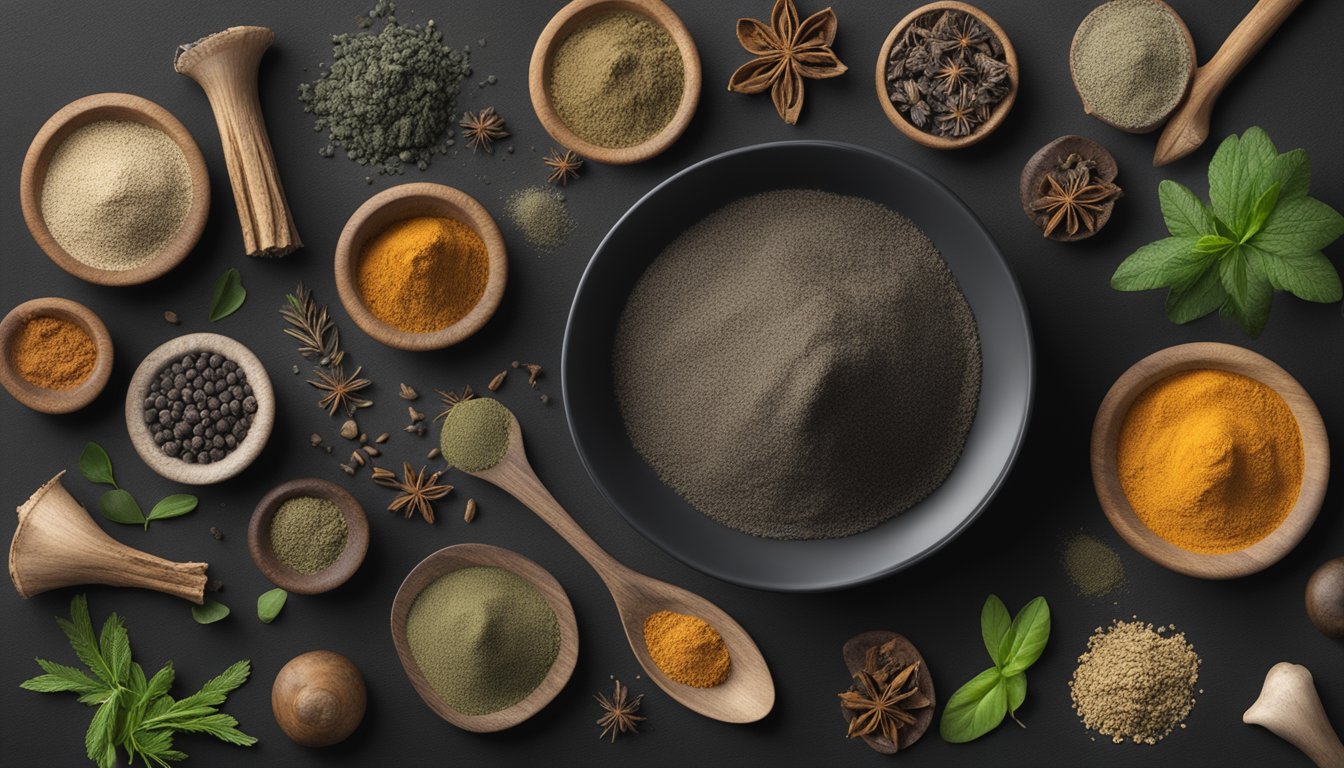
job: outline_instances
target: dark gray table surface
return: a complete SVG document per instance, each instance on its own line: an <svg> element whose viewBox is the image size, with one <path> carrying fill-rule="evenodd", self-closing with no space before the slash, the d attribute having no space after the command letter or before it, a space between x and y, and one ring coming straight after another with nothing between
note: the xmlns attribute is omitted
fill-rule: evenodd
<svg viewBox="0 0 1344 768"><path fill-rule="evenodd" d="M1313 195L1344 209L1344 149L1341 145L1344 3L1305 2L1218 103L1209 144L1168 170L1149 166L1155 137L1120 134L1083 115L1067 74L1066 46L1092 2L982 2L1013 38L1024 78L1014 113L997 133L969 151L937 152L916 146L890 126L874 99L872 76L875 54L892 24L917 4L837 0L839 54L852 70L841 79L808 83L801 125L784 126L767 99L725 92L727 77L746 57L732 34L737 16L768 17L769 0L674 1L700 48L706 85L688 133L663 156L631 168L588 166L568 197L579 227L564 249L546 255L529 248L503 214L509 193L544 178L539 158L552 144L529 108L526 74L533 41L559 3L402 0L402 21L436 20L452 46L472 45L475 74L458 104L471 110L494 104L508 120L515 152L441 157L426 171L364 184L365 170L341 158L327 160L294 91L330 57L329 35L352 29L365 0L321 3L7 3L0 48L7 83L0 118L4 265L0 306L52 294L85 302L105 319L115 339L116 365L107 391L81 414L51 418L0 396L0 501L10 507L62 468L74 497L95 509L99 491L77 474L77 459L85 440L107 446L121 482L143 502L186 489L157 477L133 454L120 408L131 371L150 349L180 333L215 330L249 344L270 369L279 399L277 428L259 462L235 480L198 490L200 510L146 531L99 522L116 539L172 559L207 560L235 614L219 625L197 626L184 602L142 590L87 589L96 622L115 610L127 619L137 659L148 669L173 659L183 693L242 657L253 660L254 676L225 707L261 742L249 751L193 736L178 740L194 765L547 764L620 765L885 764L885 759L845 739L834 696L849 682L838 652L848 636L879 627L906 633L928 658L941 699L987 665L977 626L980 605L993 591L1015 609L1038 593L1050 599L1055 629L1045 655L1032 670L1022 729L1010 723L970 746L947 745L932 733L898 761L911 765L1306 765L1288 744L1239 720L1272 663L1289 660L1310 666L1328 711L1344 726L1344 647L1315 633L1302 610L1303 583L1321 561L1344 553L1340 469L1317 523L1297 550L1261 574L1230 582L1199 581L1166 571L1130 551L1108 527L1093 494L1087 462L1091 416L1113 379L1140 357L1174 343L1215 339L1247 346L1281 363L1316 398L1329 431L1344 431L1344 325L1339 308L1278 297L1266 333L1254 342L1215 317L1178 328L1164 320L1160 293L1120 294L1107 286L1112 269L1132 249L1164 235L1154 189L1169 177L1205 193L1205 167L1219 138L1259 123L1283 150L1304 146L1312 155ZM874 585L832 594L782 596L730 586L690 570L636 534L597 494L579 463L557 402L545 407L515 376L500 395L520 415L539 476L603 546L628 565L711 597L752 632L772 667L779 696L774 713L758 725L728 726L689 713L640 676L606 592L586 564L535 517L493 488L452 472L457 487L433 527L384 512L390 493L337 472L335 458L308 447L310 432L342 444L293 364L302 364L275 311L300 278L331 304L352 358L376 381L375 406L360 418L369 432L393 431L387 459L418 459L432 445L396 431L406 421L396 385L403 380L422 391L485 382L512 359L538 361L549 369L543 388L557 398L561 334L574 288L592 250L621 212L658 181L697 160L743 144L792 138L837 139L888 151L941 178L983 218L1018 276L1033 319L1039 379L1033 422L1018 464L998 500L963 536L925 563ZM211 172L212 212L201 244L178 270L146 286L116 289L84 284L47 261L25 230L16 193L23 152L44 120L66 102L99 91L127 91L153 99L177 115L197 139ZM441 547L470 540L515 548L550 569L571 595L583 640L573 681L533 721L493 737L462 733L435 717L414 694L396 659L386 623L392 596L414 563ZM499 313L479 335L451 350L417 355L384 348L357 330L338 304L330 268L342 223L366 197L397 182L445 182L478 197L501 221L511 254L510 284ZM261 100L305 250L277 263L245 258L215 126L202 91L170 66L173 46L237 23L271 25L278 37L261 70ZM1154 747L1112 744L1084 730L1071 710L1067 681L1093 627L1131 615L1183 629L1203 658L1199 701L1184 728ZM332 478L351 488L371 514L371 543L365 566L347 586L321 597L292 597L281 618L267 627L255 619L254 600L268 585L247 556L245 524L266 489L299 475ZM82 735L91 713L70 697L23 693L17 683L36 672L35 655L71 663L73 655L55 624L75 589L25 599L0 588L0 737L7 765L83 765ZM1116 153L1126 194L1105 232L1081 245L1043 241L1021 212L1016 189L1022 163L1043 143L1068 132L1093 137ZM313 751L290 744L274 723L268 701L274 673L297 653L322 647L345 653L369 680L369 712L359 733L338 747ZM1060 563L1063 536L1082 529L1119 550L1128 574L1128 589L1102 601L1075 597ZM646 695L642 732L612 745L598 741L592 692L609 689L613 674ZM1177 1L1206 60L1252 4L1214 2ZM240 269L250 297L240 312L216 324L205 320L213 281L228 266ZM481 503L475 524L460 521L467 496ZM181 328L162 321L168 308L182 316ZM0 535L12 534L14 518L5 514Z"/></svg>

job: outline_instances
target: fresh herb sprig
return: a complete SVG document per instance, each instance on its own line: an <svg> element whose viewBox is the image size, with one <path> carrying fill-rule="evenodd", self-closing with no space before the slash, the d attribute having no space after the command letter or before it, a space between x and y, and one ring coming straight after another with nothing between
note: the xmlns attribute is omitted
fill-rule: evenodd
<svg viewBox="0 0 1344 768"><path fill-rule="evenodd" d="M77 668L41 659L36 660L46 673L22 682L20 688L41 693L68 692L78 694L80 703L97 708L85 735L86 756L101 768L113 768L117 762L117 748L125 750L128 765L142 759L145 765L166 768L169 763L184 760L188 755L174 748L174 737L180 733L203 733L238 746L251 746L258 740L238 729L236 718L218 711L230 692L242 685L250 676L250 663L246 660L235 663L192 695L179 700L168 694L176 676L171 661L148 679L140 665L133 661L128 634L122 619L113 612L96 637L84 594L72 598L70 620L56 619L82 663L90 670L92 676Z"/></svg>
<svg viewBox="0 0 1344 768"><path fill-rule="evenodd" d="M154 505L148 515L144 514L132 495L118 486L115 479L110 458L105 450L96 443L90 442L85 446L79 461L81 473L92 483L110 485L114 488L104 493L99 502L100 510L104 517L116 523L130 525L142 525L147 530L151 521L178 517L188 514L198 506L198 498L187 494L175 494L167 496Z"/></svg>
<svg viewBox="0 0 1344 768"><path fill-rule="evenodd" d="M977 739L998 727L1006 716L1010 716L1022 726L1015 713L1025 700L1027 688L1025 671L1039 659L1049 639L1051 625L1048 604L1042 596L1032 599L1015 617L1010 618L1007 608L997 596L990 594L982 610L981 621L982 639L994 665L973 678L954 693L947 703L940 721L940 734L947 742L962 743Z"/></svg>
<svg viewBox="0 0 1344 768"><path fill-rule="evenodd" d="M1148 244L1126 258L1112 277L1111 285L1122 292L1169 288L1165 311L1172 323L1183 324L1217 311L1233 318L1252 339L1264 329L1275 291L1287 291L1309 302L1334 303L1344 295L1338 273L1322 250L1344 234L1344 217L1325 203L1309 196L1310 162L1302 148L1280 155L1263 128L1251 127L1239 138L1235 134L1222 141L1208 168L1210 204L1206 205L1187 187L1167 179L1158 186L1161 209L1171 237Z"/></svg>

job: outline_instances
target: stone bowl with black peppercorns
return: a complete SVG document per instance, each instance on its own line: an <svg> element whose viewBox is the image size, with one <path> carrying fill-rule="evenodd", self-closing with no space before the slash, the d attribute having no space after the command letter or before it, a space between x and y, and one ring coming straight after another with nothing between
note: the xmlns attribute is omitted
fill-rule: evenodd
<svg viewBox="0 0 1344 768"><path fill-rule="evenodd" d="M128 389L125 408L127 427L134 447L149 467L165 478L191 485L213 484L235 476L253 462L265 446L274 423L275 405L270 379L259 359L238 341L216 334L201 333L182 336L167 342L150 353L137 368Z"/></svg>

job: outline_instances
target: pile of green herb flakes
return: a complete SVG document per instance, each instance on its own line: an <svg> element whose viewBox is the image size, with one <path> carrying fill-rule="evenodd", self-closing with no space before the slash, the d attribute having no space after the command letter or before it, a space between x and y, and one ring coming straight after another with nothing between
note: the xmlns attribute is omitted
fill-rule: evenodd
<svg viewBox="0 0 1344 768"><path fill-rule="evenodd" d="M360 24L367 27L382 19L382 30L334 35L332 59L326 73L315 82L299 84L299 97L306 111L316 116L315 130L328 132L329 143L319 151L325 157L333 156L339 146L351 160L386 174L401 173L405 164L414 164L424 171L435 153L444 154L453 144L452 124L461 80L471 73L467 53L447 47L433 19L414 27L400 25L395 17L396 5L388 0L380 0Z"/></svg>

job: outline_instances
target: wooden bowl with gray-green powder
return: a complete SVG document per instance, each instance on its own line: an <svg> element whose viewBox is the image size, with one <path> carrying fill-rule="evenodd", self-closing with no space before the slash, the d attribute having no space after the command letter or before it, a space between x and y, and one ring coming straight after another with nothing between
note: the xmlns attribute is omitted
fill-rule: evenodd
<svg viewBox="0 0 1344 768"><path fill-rule="evenodd" d="M368 545L368 526L366 514L357 500L341 487L328 481L314 478L303 478L285 482L268 492L258 504L250 521L248 532L248 547L256 567L274 584L290 592L301 594L316 594L332 590L347 581L362 564Z"/></svg>
<svg viewBox="0 0 1344 768"><path fill-rule="evenodd" d="M115 286L139 284L157 278L174 268L190 253L202 234L210 206L209 178L202 154L186 128L168 111L145 98L123 93L101 93L78 99L56 112L36 134L25 157L20 182L20 202L26 224L38 245L58 267L87 282Z"/></svg>

